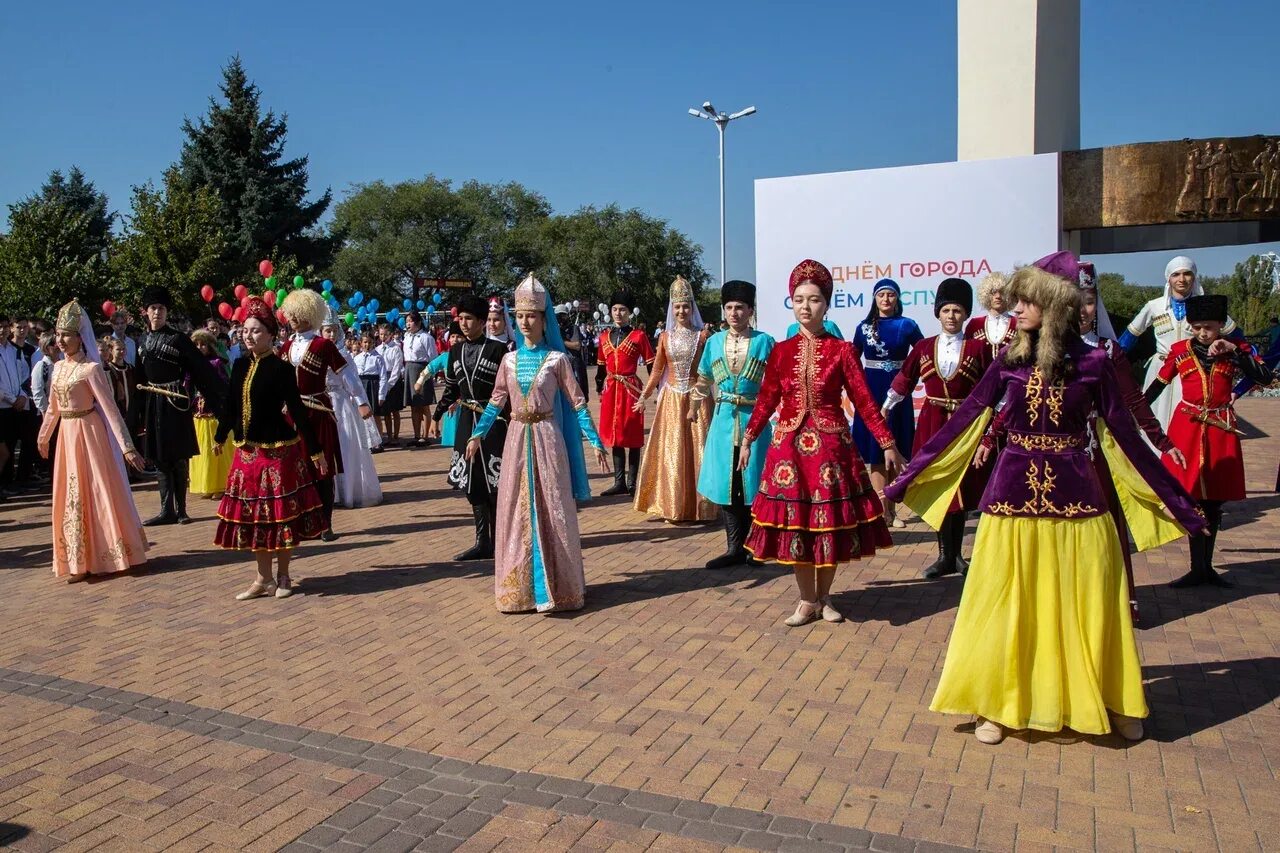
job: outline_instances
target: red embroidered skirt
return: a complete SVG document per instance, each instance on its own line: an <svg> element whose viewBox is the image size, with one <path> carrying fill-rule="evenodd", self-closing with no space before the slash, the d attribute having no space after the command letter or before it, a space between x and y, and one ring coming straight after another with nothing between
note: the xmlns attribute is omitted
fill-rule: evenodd
<svg viewBox="0 0 1280 853"><path fill-rule="evenodd" d="M219 521L214 543L228 549L274 551L291 549L303 540L317 538L327 527L323 518L321 498L315 484L314 471L300 441L280 447L245 447L235 448L226 488L218 509Z"/></svg>
<svg viewBox="0 0 1280 853"><path fill-rule="evenodd" d="M892 544L881 501L873 489L849 431L829 433L816 429L808 419L792 432L776 432L767 452L760 487L752 506L753 522L744 546L758 559L790 564L810 564L823 569L874 554L876 550Z"/></svg>

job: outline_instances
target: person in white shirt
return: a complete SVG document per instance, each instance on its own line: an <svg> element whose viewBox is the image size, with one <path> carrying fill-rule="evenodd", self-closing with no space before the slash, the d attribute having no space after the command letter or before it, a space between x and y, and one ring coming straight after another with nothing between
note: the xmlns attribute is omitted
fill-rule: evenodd
<svg viewBox="0 0 1280 853"><path fill-rule="evenodd" d="M32 404L23 386L30 379L30 365L24 353L10 341L8 333L11 325L8 319L0 317L0 390L0 472L7 466L22 432L24 414ZM0 490L0 500L7 496Z"/></svg>
<svg viewBox="0 0 1280 853"><path fill-rule="evenodd" d="M429 407L434 404L434 383L429 379L419 384L418 379L438 353L435 339L423 326L421 315L416 310L406 313L406 329L403 342L406 399L411 411L411 423L414 435L413 446L422 448L428 444L424 431L429 415Z"/></svg>
<svg viewBox="0 0 1280 853"><path fill-rule="evenodd" d="M116 310L111 318L112 333L111 337L123 344L125 348L125 362L131 366L136 366L137 343L128 333L129 314L123 310Z"/></svg>
<svg viewBox="0 0 1280 853"><path fill-rule="evenodd" d="M33 367L31 377L32 399L37 411L42 418L49 405L49 397L54 363L59 359L59 353L56 339L52 333L47 333L40 338L39 346L41 357Z"/></svg>
<svg viewBox="0 0 1280 853"><path fill-rule="evenodd" d="M398 446L401 421L401 410L404 406L405 374L405 363L400 344L395 338L394 329L388 324L384 324L379 327L379 332L382 342L378 349L385 367L386 375L386 389L385 394L380 393L380 402L377 413L383 418L386 446Z"/></svg>
<svg viewBox="0 0 1280 853"><path fill-rule="evenodd" d="M353 359L367 399L373 404L375 414L383 411L388 390L388 377L387 368L378 347L375 334L371 331L365 331L360 335ZM365 422L371 432L371 453L382 453L382 437L378 430L376 417Z"/></svg>

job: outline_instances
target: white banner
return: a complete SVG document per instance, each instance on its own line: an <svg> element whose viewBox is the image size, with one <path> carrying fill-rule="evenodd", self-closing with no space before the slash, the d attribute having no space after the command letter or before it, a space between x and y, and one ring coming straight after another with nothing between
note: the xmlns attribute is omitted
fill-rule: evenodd
<svg viewBox="0 0 1280 853"><path fill-rule="evenodd" d="M1006 271L1057 250L1060 242L1058 154L1046 154L1027 157L959 162L755 180L756 262L759 328L780 338L794 319L787 292L788 277L794 265L808 257L830 267L836 284L829 316L849 339L870 308L872 285L881 278L893 278L901 287L904 313L916 320L927 337L939 330L932 308L933 295L941 280L954 276L967 279L975 288L975 313L977 284L989 270Z"/></svg>

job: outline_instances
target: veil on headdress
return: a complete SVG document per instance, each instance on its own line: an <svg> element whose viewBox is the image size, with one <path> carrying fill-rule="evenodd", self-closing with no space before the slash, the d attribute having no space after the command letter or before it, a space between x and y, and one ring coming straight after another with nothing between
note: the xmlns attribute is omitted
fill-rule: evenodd
<svg viewBox="0 0 1280 853"><path fill-rule="evenodd" d="M55 330L60 331L73 332L79 335L84 353L88 359L101 365L101 358L95 334L88 314L75 298L60 308L55 323Z"/></svg>
<svg viewBox="0 0 1280 853"><path fill-rule="evenodd" d="M578 422L578 416L572 402L557 388L554 406L555 419L564 439L572 487L575 499L582 502L590 500L591 492L582 444L582 432ZM546 348L568 355L555 315L551 295L547 288L530 273L515 290L515 306L517 310L531 310L542 311L544 318L544 333L543 344ZM519 347L521 351L530 349L527 340L521 339Z"/></svg>
<svg viewBox="0 0 1280 853"><path fill-rule="evenodd" d="M507 309L503 300L499 297L492 297L489 302L489 314L500 312L504 322L504 331L498 336L489 335L490 338L504 343L509 343L516 340L511 314ZM532 274L528 277L532 279Z"/></svg>
<svg viewBox="0 0 1280 853"><path fill-rule="evenodd" d="M1117 340L1113 324L1104 304L1102 294L1098 285L1095 268L1093 262L1079 262L1079 286L1082 291L1088 291L1095 294L1096 313L1095 318L1095 331L1100 338Z"/></svg>
<svg viewBox="0 0 1280 853"><path fill-rule="evenodd" d="M677 325L674 315L674 307L677 303L686 302L690 304L692 310L691 319L693 329L700 332L704 325L691 285L681 276L677 276L670 286L668 303L664 328L668 330L674 329Z"/></svg>

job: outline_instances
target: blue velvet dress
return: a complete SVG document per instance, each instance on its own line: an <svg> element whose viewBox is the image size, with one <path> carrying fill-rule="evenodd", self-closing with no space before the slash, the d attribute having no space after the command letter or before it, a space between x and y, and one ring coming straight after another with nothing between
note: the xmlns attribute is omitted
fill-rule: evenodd
<svg viewBox="0 0 1280 853"><path fill-rule="evenodd" d="M878 406L882 406L886 399L892 382L916 342L922 340L923 336L916 322L907 316L879 318L874 331L870 322L862 322L857 327L851 344L863 362L867 385ZM910 458L915 430L913 405L904 404L893 407L886 421L894 436L897 448L904 458ZM883 452L860 418L855 416L852 433L858 452L867 464L881 464L885 461Z"/></svg>

